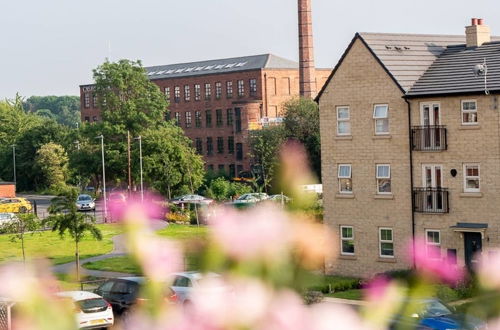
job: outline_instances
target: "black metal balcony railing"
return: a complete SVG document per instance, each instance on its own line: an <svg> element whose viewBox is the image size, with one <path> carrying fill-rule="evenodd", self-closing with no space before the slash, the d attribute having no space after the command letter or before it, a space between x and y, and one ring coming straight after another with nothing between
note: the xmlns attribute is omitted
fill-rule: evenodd
<svg viewBox="0 0 500 330"><path fill-rule="evenodd" d="M416 126L412 128L412 144L413 150L418 151L441 151L447 149L447 130L445 126Z"/></svg>
<svg viewBox="0 0 500 330"><path fill-rule="evenodd" d="M449 213L449 194L448 189L444 188L414 188L413 193L413 197L415 212L424 213Z"/></svg>

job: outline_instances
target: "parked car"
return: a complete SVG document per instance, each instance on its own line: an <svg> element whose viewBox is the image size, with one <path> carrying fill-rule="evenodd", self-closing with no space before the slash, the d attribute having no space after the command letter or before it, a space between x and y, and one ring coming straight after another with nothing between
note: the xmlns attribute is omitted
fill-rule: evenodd
<svg viewBox="0 0 500 330"><path fill-rule="evenodd" d="M485 325L481 320L465 315L457 313L455 309L446 305L438 299L433 298L410 301L408 302L417 305L417 310L410 315L401 314L396 316L390 326L390 329L409 328L441 330L452 329L462 329L467 330L480 329Z"/></svg>
<svg viewBox="0 0 500 330"><path fill-rule="evenodd" d="M192 194L187 194L189 195L185 195L177 197L171 200L171 203L176 204L182 204L186 203L197 204L209 204L213 202L213 200L200 195Z"/></svg>
<svg viewBox="0 0 500 330"><path fill-rule="evenodd" d="M243 208L254 205L259 202L265 200L266 200L270 197L265 193L247 193L234 200L234 201L226 204L231 205L237 208Z"/></svg>
<svg viewBox="0 0 500 330"><path fill-rule="evenodd" d="M112 305L114 313L117 315L121 315L125 313L140 300L145 300L140 295L142 286L145 284L146 278L142 277L122 277L118 278L110 279L101 284L94 292L102 297ZM165 293L166 291L165 298L166 299L173 303L177 302L177 297L174 291L166 286Z"/></svg>
<svg viewBox="0 0 500 330"><path fill-rule="evenodd" d="M6 198L0 199L0 212L3 213L24 213L28 212L32 210L32 206L31 204L27 199L19 197L14 197L16 198Z"/></svg>
<svg viewBox="0 0 500 330"><path fill-rule="evenodd" d="M77 199L76 204L77 210L80 211L95 211L95 201L90 195L84 194L80 194Z"/></svg>
<svg viewBox="0 0 500 330"><path fill-rule="evenodd" d="M284 195L280 194L275 194L277 195L271 195L268 199L268 200L281 203L285 203L285 204L290 202L291 200L292 199Z"/></svg>
<svg viewBox="0 0 500 330"><path fill-rule="evenodd" d="M74 303L76 316L77 327L81 329L90 329L105 328L113 326L114 320L112 306L102 297L94 293L83 291L66 291L57 293L57 296L61 298L71 299Z"/></svg>
<svg viewBox="0 0 500 330"><path fill-rule="evenodd" d="M0 213L0 225L1 225L12 222L13 221L17 219L17 218L16 214L12 213Z"/></svg>
<svg viewBox="0 0 500 330"><path fill-rule="evenodd" d="M189 271L187 272L175 273L174 281L171 287L175 293L177 297L178 303L185 305L190 303L193 289L198 288L202 282L207 280L214 279L219 279L222 277L218 274L214 273L209 273L205 274L195 271ZM228 288L224 286L220 285L215 286L203 289L214 290L228 290Z"/></svg>

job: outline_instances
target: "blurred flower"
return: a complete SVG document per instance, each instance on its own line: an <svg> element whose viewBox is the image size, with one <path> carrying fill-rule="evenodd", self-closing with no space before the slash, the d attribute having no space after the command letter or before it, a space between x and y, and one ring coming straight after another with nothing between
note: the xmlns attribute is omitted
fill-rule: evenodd
<svg viewBox="0 0 500 330"><path fill-rule="evenodd" d="M133 240L135 244L131 246L131 253L135 256L141 267L144 273L150 280L158 282L164 282L170 279L173 273L182 271L184 268L184 262L182 250L179 245L175 242L152 235L140 235Z"/></svg>
<svg viewBox="0 0 500 330"><path fill-rule="evenodd" d="M218 277L209 277L203 280L200 285L193 290L192 300L188 310L194 324L203 324L210 327L221 328L230 328L245 327L256 323L266 313L271 297L272 293L271 289L259 281L250 279L245 279L241 278L225 281Z"/></svg>
<svg viewBox="0 0 500 330"><path fill-rule="evenodd" d="M290 222L286 214L275 207L268 205L262 205L243 211L237 211L233 209L224 208L218 210L217 217L211 220L210 225L215 240L223 249L226 254L236 259L243 260L254 260L258 259L267 260L277 260L285 254L289 245L291 237L291 231Z"/></svg>
<svg viewBox="0 0 500 330"><path fill-rule="evenodd" d="M490 254L488 258L482 258L477 271L477 275L482 286L488 289L496 289L496 290L500 289L500 278L499 274L500 270L500 254Z"/></svg>
<svg viewBox="0 0 500 330"><path fill-rule="evenodd" d="M110 196L108 203L108 210L112 219L115 220L140 221L164 219L167 209L164 205L164 199L158 195L148 191L144 192L144 199L141 198L140 194L135 193L127 197L128 193L124 191L122 192L113 192Z"/></svg>
<svg viewBox="0 0 500 330"><path fill-rule="evenodd" d="M364 290L364 295L366 303L363 309L363 314L368 322L375 327L381 329L387 327L387 322L391 319L391 315L393 315L399 310L404 298L404 291L398 284L396 281L392 281L385 276L377 276L367 284Z"/></svg>
<svg viewBox="0 0 500 330"><path fill-rule="evenodd" d="M426 244L425 239L421 238L416 238L409 248L410 256L414 261L418 272L427 279L435 280L439 280L454 284L463 278L464 274L463 270L459 268L455 265L451 264L449 260L440 258L432 258L428 256L440 256L441 252L439 248L431 245Z"/></svg>
<svg viewBox="0 0 500 330"><path fill-rule="evenodd" d="M306 219L297 219L293 223L289 223L293 230L292 230L294 249L295 254L300 264L305 268L315 270L324 265L325 257L334 250L333 241L329 236L329 230L325 225L313 222Z"/></svg>

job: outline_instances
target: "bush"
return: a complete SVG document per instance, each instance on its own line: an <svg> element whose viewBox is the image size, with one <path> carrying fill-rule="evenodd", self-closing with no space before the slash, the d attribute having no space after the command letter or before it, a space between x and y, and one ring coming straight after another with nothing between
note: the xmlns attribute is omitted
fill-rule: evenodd
<svg viewBox="0 0 500 330"><path fill-rule="evenodd" d="M446 303L458 300L461 298L459 293L451 288L447 286L443 285L438 285L436 289L436 296L441 300Z"/></svg>
<svg viewBox="0 0 500 330"><path fill-rule="evenodd" d="M308 286L307 291L319 291L325 294L336 292L345 291L354 289L358 289L361 287L361 283L360 279L354 278L345 277L337 276L320 276L313 278L312 283Z"/></svg>

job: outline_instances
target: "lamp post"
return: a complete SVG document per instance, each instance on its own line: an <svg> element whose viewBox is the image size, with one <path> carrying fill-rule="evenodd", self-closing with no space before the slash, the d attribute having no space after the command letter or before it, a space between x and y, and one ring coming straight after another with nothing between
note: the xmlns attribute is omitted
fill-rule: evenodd
<svg viewBox="0 0 500 330"><path fill-rule="evenodd" d="M106 222L107 216L107 207L106 188L105 169L104 149L103 139L103 135L102 134L96 137L96 138L101 140L102 163L102 168L103 172L102 177L103 175L103 189L104 207L104 222Z"/></svg>
<svg viewBox="0 0 500 330"><path fill-rule="evenodd" d="M143 180L143 166L142 147L142 136L139 136L134 139L139 141L140 165L140 182L141 198L141 202L145 201L144 200Z"/></svg>
<svg viewBox="0 0 500 330"><path fill-rule="evenodd" d="M14 183L17 184L16 169L16 155L15 151L16 145L12 145L13 153L13 175Z"/></svg>

